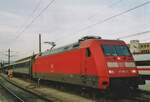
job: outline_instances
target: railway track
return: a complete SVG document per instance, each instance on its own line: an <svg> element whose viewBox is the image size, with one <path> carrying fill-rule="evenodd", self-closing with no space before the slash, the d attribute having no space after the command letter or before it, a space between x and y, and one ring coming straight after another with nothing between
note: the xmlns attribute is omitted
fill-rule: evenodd
<svg viewBox="0 0 150 102"><path fill-rule="evenodd" d="M0 102L17 102L17 99L13 96L11 95L13 94L7 93L9 92L5 90L7 89L4 89L0 84Z"/></svg>
<svg viewBox="0 0 150 102"><path fill-rule="evenodd" d="M74 92L76 91L72 89L74 88L72 87L68 89L63 88L61 89L56 87L52 87L57 89L60 90L61 90L67 93L74 94L87 98L88 99L93 101L91 102L150 102L150 92L139 90L122 90L118 92L110 91L102 93L104 92L101 92L97 91L97 92L94 90L88 90L88 91L86 90L85 92L80 90L81 91ZM17 100L20 102L47 102L47 100L45 100L41 99L41 97L31 94L33 93L27 92L27 93L22 92L18 89L17 89L15 85L10 85L10 83L6 81L8 80L4 78L3 80L1 77L0 82L1 83L3 83L3 86L7 87L7 90L11 91L11 95L12 93L15 98L19 98ZM58 102L58 100L54 100L51 102ZM81 92L86 93L83 95L81 95ZM93 93L95 94L93 97ZM66 101L62 101L60 102L64 102ZM51 87L53 86L48 86ZM12 89L13 86L13 91ZM11 90L10 88L11 86ZM24 89L23 91L25 91ZM33 100L30 100L31 99Z"/></svg>
<svg viewBox="0 0 150 102"><path fill-rule="evenodd" d="M98 102L150 102L150 92L138 90L127 90L129 91L125 90L123 90L119 92L114 92L110 91L106 93L103 93L99 94L95 97L95 101Z"/></svg>
<svg viewBox="0 0 150 102"><path fill-rule="evenodd" d="M11 83L9 83L6 79L2 78L0 78L0 86L2 87L9 93L18 101L16 102L51 102L51 101L44 98L40 97L37 95L25 90L20 88L16 86Z"/></svg>
<svg viewBox="0 0 150 102"><path fill-rule="evenodd" d="M97 90L89 89L85 90L87 89L81 90L81 88L77 87L76 88L72 86L73 87L68 86L64 86L64 88L62 84L62 86L52 86L54 85L48 87L50 87L55 88L59 90L60 90L73 94L79 95L88 99L93 100L92 102L150 102L150 93L149 91L145 91L138 89L134 90L136 89L122 89L118 90L116 89L110 90L106 92L101 92ZM45 83L45 85L50 85L50 83Z"/></svg>
<svg viewBox="0 0 150 102"><path fill-rule="evenodd" d="M5 85L0 84L0 86L12 95L17 101L22 102L26 102L18 96L12 91L8 90L10 89L4 86Z"/></svg>

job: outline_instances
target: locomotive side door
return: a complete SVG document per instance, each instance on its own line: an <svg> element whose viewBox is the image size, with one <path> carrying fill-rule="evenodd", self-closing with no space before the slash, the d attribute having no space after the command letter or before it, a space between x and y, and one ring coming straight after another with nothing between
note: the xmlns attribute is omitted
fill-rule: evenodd
<svg viewBox="0 0 150 102"><path fill-rule="evenodd" d="M83 55L83 60L81 70L81 79L84 84L87 84L88 78L88 73L87 75L88 71L88 68L90 63L91 57L91 53L90 48L86 48L85 50L84 48Z"/></svg>

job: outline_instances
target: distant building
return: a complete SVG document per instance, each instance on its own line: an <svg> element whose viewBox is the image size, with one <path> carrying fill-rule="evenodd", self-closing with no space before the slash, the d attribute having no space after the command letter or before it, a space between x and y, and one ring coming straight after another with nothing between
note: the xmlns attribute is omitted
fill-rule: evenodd
<svg viewBox="0 0 150 102"><path fill-rule="evenodd" d="M133 53L140 53L141 51L140 47L140 43L139 40L131 40L130 43L130 51Z"/></svg>
<svg viewBox="0 0 150 102"><path fill-rule="evenodd" d="M141 43L140 45L141 53L150 53L150 43Z"/></svg>
<svg viewBox="0 0 150 102"><path fill-rule="evenodd" d="M150 43L140 43L139 40L131 40L129 46L131 53L144 53L147 54L145 53L150 53Z"/></svg>

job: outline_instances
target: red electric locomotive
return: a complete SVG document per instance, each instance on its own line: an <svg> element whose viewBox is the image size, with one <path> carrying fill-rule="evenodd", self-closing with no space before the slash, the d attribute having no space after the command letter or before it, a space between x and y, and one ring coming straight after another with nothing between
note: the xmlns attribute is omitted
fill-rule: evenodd
<svg viewBox="0 0 150 102"><path fill-rule="evenodd" d="M79 40L79 42L75 43L59 48L47 51L41 54L40 56L36 57L34 62L33 63L32 72L33 78L38 78L53 81L71 84L84 86L87 87L100 89L102 90L110 88L112 86L116 86L137 87L139 83L140 84L144 84L144 82L138 78L138 72L136 67L132 56L125 42L118 40L108 40L102 39L99 37L92 37L88 36Z"/></svg>

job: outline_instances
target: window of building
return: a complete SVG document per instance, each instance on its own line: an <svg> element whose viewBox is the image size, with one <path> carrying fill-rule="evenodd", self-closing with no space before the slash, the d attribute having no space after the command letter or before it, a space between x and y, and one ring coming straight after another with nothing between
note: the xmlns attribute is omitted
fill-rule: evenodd
<svg viewBox="0 0 150 102"><path fill-rule="evenodd" d="M148 52L145 53L149 53L149 50L145 50Z"/></svg>
<svg viewBox="0 0 150 102"><path fill-rule="evenodd" d="M143 50L140 52L144 53L144 50Z"/></svg>

